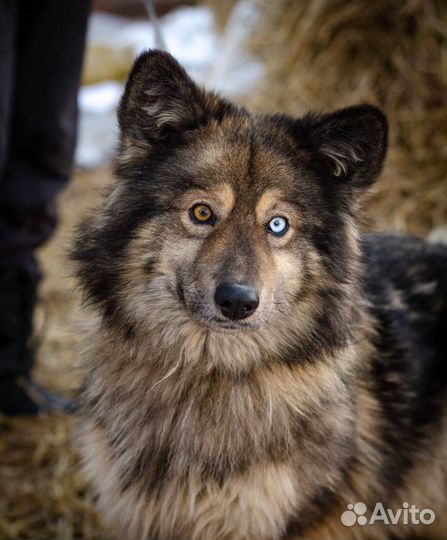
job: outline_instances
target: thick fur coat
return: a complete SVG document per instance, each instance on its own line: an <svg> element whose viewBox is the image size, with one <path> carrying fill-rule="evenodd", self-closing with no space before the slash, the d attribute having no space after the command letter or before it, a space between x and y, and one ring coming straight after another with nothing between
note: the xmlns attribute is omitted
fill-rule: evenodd
<svg viewBox="0 0 447 540"><path fill-rule="evenodd" d="M84 357L85 381L80 393L82 450L86 471L98 493L98 504L120 537L156 539L263 539L298 538L333 539L442 538L446 532L445 383L446 247L405 236L361 236L357 227L362 196L380 174L387 147L387 122L382 112L369 104L297 119L282 115L255 115L199 88L169 54L150 50L136 61L119 108L121 139L115 167L116 180L104 205L80 228L74 252L80 281L97 319L87 336ZM434 523L344 525L340 518L348 505L360 501L370 509L378 502L395 511L405 503L436 512ZM218 303L216 290L223 282L251 288L257 300L243 316L228 315L228 302Z"/></svg>

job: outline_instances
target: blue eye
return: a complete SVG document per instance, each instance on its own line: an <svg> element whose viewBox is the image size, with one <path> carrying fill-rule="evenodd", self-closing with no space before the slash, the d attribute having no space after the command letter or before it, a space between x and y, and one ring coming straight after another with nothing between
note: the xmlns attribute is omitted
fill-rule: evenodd
<svg viewBox="0 0 447 540"><path fill-rule="evenodd" d="M276 236L280 236L284 235L287 231L289 226L287 219L282 217L275 217L269 222L268 227L269 232L270 232Z"/></svg>

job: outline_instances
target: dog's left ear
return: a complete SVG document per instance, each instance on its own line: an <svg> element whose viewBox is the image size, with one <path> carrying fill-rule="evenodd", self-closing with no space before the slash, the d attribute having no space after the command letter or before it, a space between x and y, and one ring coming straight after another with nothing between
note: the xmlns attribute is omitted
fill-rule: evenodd
<svg viewBox="0 0 447 540"><path fill-rule="evenodd" d="M388 127L385 115L379 108L369 105L360 105L350 107L331 113L319 115L309 115L302 120L301 127L301 134L306 140L306 144L335 183L336 182L359 188L366 188L375 182L382 169L387 149Z"/></svg>
<svg viewBox="0 0 447 540"><path fill-rule="evenodd" d="M125 90L118 109L118 119L121 132L121 152L128 162L132 159L132 155L148 154L158 146L165 143L174 144L187 132L207 123L213 117L222 117L230 106L227 102L210 92L207 92L194 83L177 61L168 53L157 50L150 50L140 55L135 62L127 82Z"/></svg>

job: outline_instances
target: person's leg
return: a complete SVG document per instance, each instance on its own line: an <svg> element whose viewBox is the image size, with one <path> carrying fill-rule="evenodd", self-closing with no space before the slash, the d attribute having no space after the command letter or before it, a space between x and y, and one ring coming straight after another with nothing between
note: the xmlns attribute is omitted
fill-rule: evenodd
<svg viewBox="0 0 447 540"><path fill-rule="evenodd" d="M46 205L61 189L70 176L76 136L77 96L83 56L85 36L90 0L43 0L36 2L29 0L17 0L20 6L14 100L10 137L9 157L3 175L3 185L0 194L0 202L25 207Z"/></svg>
<svg viewBox="0 0 447 540"><path fill-rule="evenodd" d="M15 66L15 45L17 37L17 29L18 3L14 0L0 0L0 188L1 190L2 176L6 161L8 150L8 137L11 113Z"/></svg>
<svg viewBox="0 0 447 540"><path fill-rule="evenodd" d="M24 327L30 324L30 319L21 316L26 305L20 306L22 302L33 303L35 291L28 291L28 298L15 292L18 287L24 287L29 289L26 284L20 283L21 279L16 269L9 266L7 261L0 257L0 412L11 413L15 411L26 413L32 413L36 411L37 407L17 383L17 378L22 370L26 370L29 359L25 352L25 348L17 337L18 334L27 335L32 330ZM16 0L0 0L0 192L4 184L3 175L8 158L15 78L17 34L18 30L18 11L19 5ZM0 210L0 245L4 245L6 240L10 235L8 223L10 219L5 212ZM25 282L30 281L25 278Z"/></svg>
<svg viewBox="0 0 447 540"><path fill-rule="evenodd" d="M32 316L40 273L34 254L35 249L47 240L56 225L54 198L66 183L71 173L76 134L77 98L90 0L43 0L39 2L20 0L11 0L17 6L13 72L13 98L5 105L11 109L6 137L7 143L0 175L0 410L9 414L32 412L25 391L20 403L21 379L29 377L33 361L28 344L32 328ZM0 36L5 22L0 18ZM0 0L1 7L7 0Z"/></svg>

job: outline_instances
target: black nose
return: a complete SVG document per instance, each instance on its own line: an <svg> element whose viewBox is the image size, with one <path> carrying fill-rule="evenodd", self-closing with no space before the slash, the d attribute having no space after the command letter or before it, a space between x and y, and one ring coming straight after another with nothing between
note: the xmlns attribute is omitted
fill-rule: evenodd
<svg viewBox="0 0 447 540"><path fill-rule="evenodd" d="M249 285L236 283L224 283L219 284L215 293L215 301L220 310L225 317L233 320L246 318L253 314L259 304L259 298L256 289Z"/></svg>

